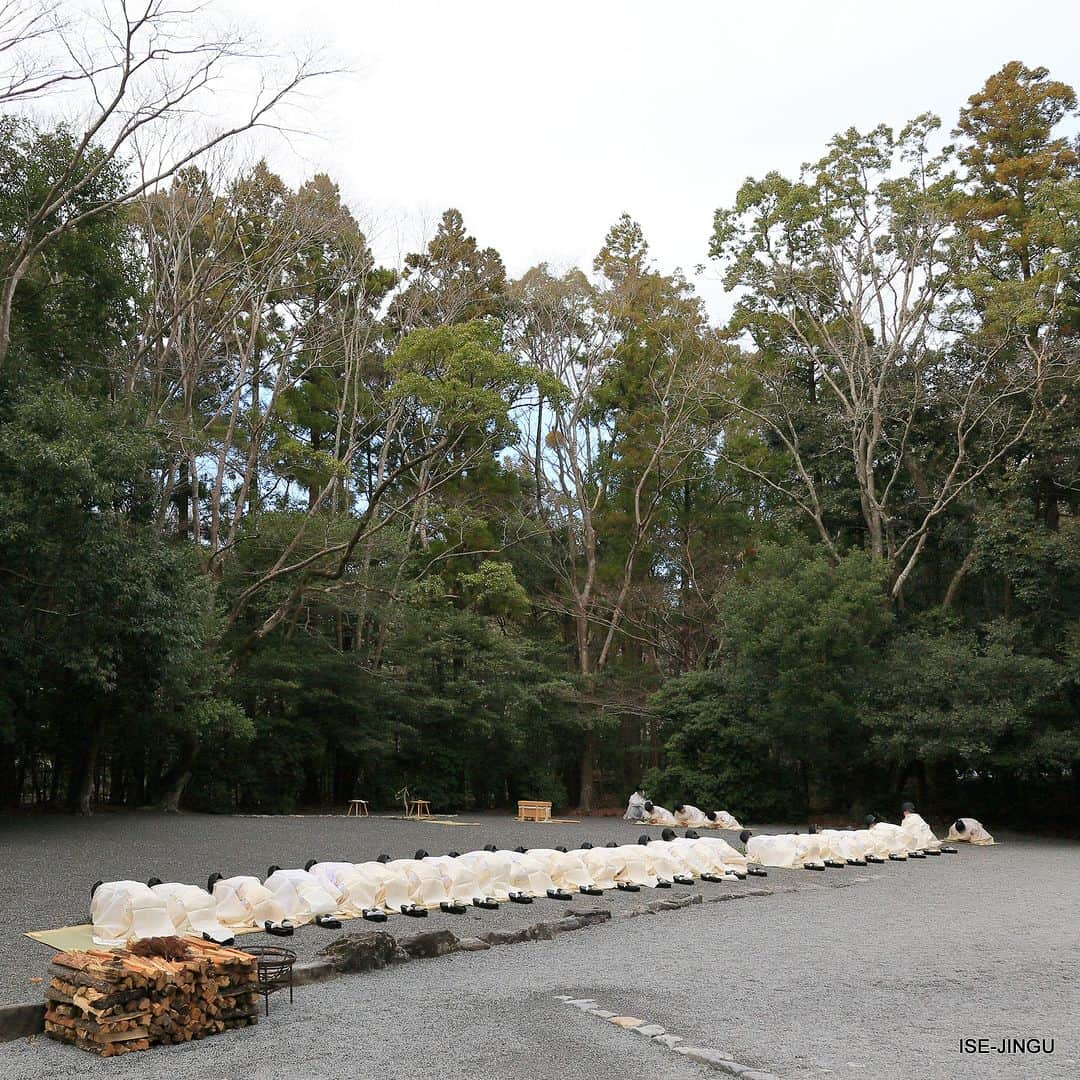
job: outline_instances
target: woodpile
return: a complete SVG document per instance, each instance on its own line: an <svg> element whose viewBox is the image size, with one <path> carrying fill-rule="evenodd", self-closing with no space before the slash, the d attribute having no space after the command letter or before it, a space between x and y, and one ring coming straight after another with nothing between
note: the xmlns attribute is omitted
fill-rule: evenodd
<svg viewBox="0 0 1080 1080"><path fill-rule="evenodd" d="M126 949L60 952L54 956L49 969L50 980L45 992L45 1031L51 1037L103 1056L111 1056L162 1044L179 1043L258 1022L257 960L254 956L193 937L145 939Z"/></svg>

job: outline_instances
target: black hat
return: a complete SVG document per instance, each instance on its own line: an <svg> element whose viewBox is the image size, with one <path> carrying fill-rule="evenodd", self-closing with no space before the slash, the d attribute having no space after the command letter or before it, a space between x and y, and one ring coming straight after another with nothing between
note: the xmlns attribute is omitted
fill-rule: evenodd
<svg viewBox="0 0 1080 1080"><path fill-rule="evenodd" d="M680 802L674 805L673 810L676 814L684 809L684 804Z"/></svg>
<svg viewBox="0 0 1080 1080"><path fill-rule="evenodd" d="M711 821L715 821L717 817L717 811L711 810L706 812L705 816Z"/></svg>
<svg viewBox="0 0 1080 1080"><path fill-rule="evenodd" d="M605 847L610 848L615 848L619 846L618 842L614 841L615 840L611 840L606 843Z"/></svg>
<svg viewBox="0 0 1080 1080"><path fill-rule="evenodd" d="M280 866L275 865L271 865L267 870L266 877L268 878L281 869Z"/></svg>
<svg viewBox="0 0 1080 1080"><path fill-rule="evenodd" d="M670 841L677 838L677 834L670 828L666 828L662 831L661 838L666 841Z"/></svg>
<svg viewBox="0 0 1080 1080"><path fill-rule="evenodd" d="M377 862L385 864L391 861L391 857L385 853L381 853L376 860Z"/></svg>
<svg viewBox="0 0 1080 1080"><path fill-rule="evenodd" d="M816 834L818 830L816 824L810 824L808 830L808 834Z"/></svg>
<svg viewBox="0 0 1080 1080"><path fill-rule="evenodd" d="M483 850L487 852L496 852L498 849L496 845L492 843L489 843L484 846Z"/></svg>
<svg viewBox="0 0 1080 1080"><path fill-rule="evenodd" d="M312 866L316 865L320 860L312 858L305 863L304 870L310 872Z"/></svg>
<svg viewBox="0 0 1080 1080"><path fill-rule="evenodd" d="M910 802L904 802L901 808L903 812L915 812L915 807L914 803Z"/></svg>
<svg viewBox="0 0 1080 1080"><path fill-rule="evenodd" d="M692 829L688 829L685 834L685 837L689 839L700 839L700 834L696 830Z"/></svg>
<svg viewBox="0 0 1080 1080"><path fill-rule="evenodd" d="M648 845L651 841L652 837L647 834L640 834L638 840L638 844L643 846Z"/></svg>
<svg viewBox="0 0 1080 1080"><path fill-rule="evenodd" d="M962 833L966 831L967 827L963 819L957 819L954 825L957 831Z"/></svg>
<svg viewBox="0 0 1080 1080"><path fill-rule="evenodd" d="M646 800L644 804L645 810L651 812L654 808L654 804L650 801Z"/></svg>
<svg viewBox="0 0 1080 1080"><path fill-rule="evenodd" d="M584 850L588 850L593 848L593 844L588 841L583 841L580 845L580 849Z"/></svg>
<svg viewBox="0 0 1080 1080"><path fill-rule="evenodd" d="M451 851L447 853L447 857L456 858L460 857L460 853L456 851Z"/></svg>
<svg viewBox="0 0 1080 1080"><path fill-rule="evenodd" d="M876 823L878 819L872 814L867 814L864 820L865 825L869 827Z"/></svg>
<svg viewBox="0 0 1080 1080"><path fill-rule="evenodd" d="M523 846L519 846L514 849L515 853L526 854L528 849Z"/></svg>
<svg viewBox="0 0 1080 1080"><path fill-rule="evenodd" d="M740 832L739 836L740 842L745 844L753 834L750 830L745 830L745 829Z"/></svg>
<svg viewBox="0 0 1080 1080"><path fill-rule="evenodd" d="M414 853L414 860L418 861L427 858L429 854L425 849L421 848Z"/></svg>
<svg viewBox="0 0 1080 1080"><path fill-rule="evenodd" d="M147 886L152 888L153 886L162 884L162 880L157 877L152 877L146 882Z"/></svg>
<svg viewBox="0 0 1080 1080"><path fill-rule="evenodd" d="M91 886L90 895L92 900L98 888L103 884L103 880L99 880Z"/></svg>
<svg viewBox="0 0 1080 1080"><path fill-rule="evenodd" d="M212 892L217 881L223 879L223 875L219 872L210 873L207 883L207 892Z"/></svg>
<svg viewBox="0 0 1080 1080"><path fill-rule="evenodd" d="M567 848L564 846L558 846L554 849L561 853L567 853Z"/></svg>

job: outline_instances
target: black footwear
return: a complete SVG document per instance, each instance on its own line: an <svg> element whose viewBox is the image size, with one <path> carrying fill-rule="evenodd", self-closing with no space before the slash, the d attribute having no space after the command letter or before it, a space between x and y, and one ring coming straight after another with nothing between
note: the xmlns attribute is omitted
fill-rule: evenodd
<svg viewBox="0 0 1080 1080"><path fill-rule="evenodd" d="M442 912L459 915L466 913L467 909L465 905L456 902L448 901L442 901L439 906Z"/></svg>
<svg viewBox="0 0 1080 1080"><path fill-rule="evenodd" d="M883 864L886 860L876 855L866 855L866 863L871 864Z"/></svg>
<svg viewBox="0 0 1080 1080"><path fill-rule="evenodd" d="M546 890L547 897L554 900L564 901L568 901L572 900L572 895L568 892L560 888Z"/></svg>
<svg viewBox="0 0 1080 1080"><path fill-rule="evenodd" d="M668 880L664 879L658 879L655 887L663 889L670 889L672 886L672 882Z"/></svg>
<svg viewBox="0 0 1080 1080"><path fill-rule="evenodd" d="M722 876L711 873L701 873L699 876L700 880L711 883L718 883L723 880Z"/></svg>
<svg viewBox="0 0 1080 1080"><path fill-rule="evenodd" d="M809 863L809 862L804 864L804 869L823 872L826 868L823 864Z"/></svg>
<svg viewBox="0 0 1080 1080"><path fill-rule="evenodd" d="M603 894L603 890L593 885L583 885L579 887L579 893L594 896L600 896Z"/></svg>
<svg viewBox="0 0 1080 1080"><path fill-rule="evenodd" d="M472 904L477 907L490 910L497 910L500 906L497 901L490 897L473 897Z"/></svg>
<svg viewBox="0 0 1080 1080"><path fill-rule="evenodd" d="M831 868L843 868L846 866L846 862L830 859L826 859L824 862L825 866Z"/></svg>
<svg viewBox="0 0 1080 1080"><path fill-rule="evenodd" d="M691 876L683 874L678 874L673 877L674 883L686 886L690 886L694 884L694 878Z"/></svg>
<svg viewBox="0 0 1080 1080"><path fill-rule="evenodd" d="M941 853L946 854L958 854L959 852L957 848L949 846L944 846L939 849Z"/></svg>
<svg viewBox="0 0 1080 1080"><path fill-rule="evenodd" d="M922 859L926 857L925 853L922 851L912 851L908 853L909 858Z"/></svg>
<svg viewBox="0 0 1080 1080"><path fill-rule="evenodd" d="M890 853L888 857L889 861L906 861L907 856L894 853Z"/></svg>
<svg viewBox="0 0 1080 1080"><path fill-rule="evenodd" d="M747 866L747 874L751 876L760 877L768 877L767 871L764 868L757 866Z"/></svg>
<svg viewBox="0 0 1080 1080"><path fill-rule="evenodd" d="M315 922L319 927L327 929L339 929L342 925L341 920L328 915L320 915L316 917Z"/></svg>
<svg viewBox="0 0 1080 1080"><path fill-rule="evenodd" d="M924 854L928 856L937 857L941 856L941 851L938 849L929 848L931 849L924 849Z"/></svg>
<svg viewBox="0 0 1080 1080"><path fill-rule="evenodd" d="M863 859L859 858L852 858L846 860L846 864L850 866L865 866L867 862Z"/></svg>
<svg viewBox="0 0 1080 1080"><path fill-rule="evenodd" d="M517 892L509 892L509 898L510 902L520 904L531 904L533 901L533 897L519 891Z"/></svg>
<svg viewBox="0 0 1080 1080"><path fill-rule="evenodd" d="M746 880L747 876L747 873L742 871L736 870L730 870L727 874L733 875L736 879L741 880Z"/></svg>
<svg viewBox="0 0 1080 1080"><path fill-rule="evenodd" d="M268 920L264 924L264 929L266 933L274 936L288 937L294 935L294 928L292 924L286 921L278 924Z"/></svg>
<svg viewBox="0 0 1080 1080"><path fill-rule="evenodd" d="M423 918L428 916L428 912L426 908L420 907L415 904L408 904L406 905L401 905L400 910L402 914L412 917Z"/></svg>
<svg viewBox="0 0 1080 1080"><path fill-rule="evenodd" d="M387 914L380 909L375 908L373 909L363 909L362 916L364 920L381 923L386 922L388 918Z"/></svg>
<svg viewBox="0 0 1080 1080"><path fill-rule="evenodd" d="M640 887L636 884L627 882L618 881L616 883L616 887L619 891L636 892L640 891Z"/></svg>
<svg viewBox="0 0 1080 1080"><path fill-rule="evenodd" d="M235 941L235 937L230 937L220 940L213 937L204 931L202 935L203 940L216 944L223 947L230 947L234 945Z"/></svg>

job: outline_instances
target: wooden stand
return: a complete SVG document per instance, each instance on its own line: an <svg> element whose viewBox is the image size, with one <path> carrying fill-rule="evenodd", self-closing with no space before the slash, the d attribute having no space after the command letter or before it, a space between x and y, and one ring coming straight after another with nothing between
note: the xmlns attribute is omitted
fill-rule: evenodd
<svg viewBox="0 0 1080 1080"><path fill-rule="evenodd" d="M346 816L369 816L368 803L366 800L358 799L352 799L350 803Z"/></svg>
<svg viewBox="0 0 1080 1080"><path fill-rule="evenodd" d="M430 804L429 800L415 799L409 799L407 805L407 811L406 816L418 819L431 817Z"/></svg>
<svg viewBox="0 0 1080 1080"><path fill-rule="evenodd" d="M542 822L550 821L552 805L551 801L529 800L518 800L518 821Z"/></svg>

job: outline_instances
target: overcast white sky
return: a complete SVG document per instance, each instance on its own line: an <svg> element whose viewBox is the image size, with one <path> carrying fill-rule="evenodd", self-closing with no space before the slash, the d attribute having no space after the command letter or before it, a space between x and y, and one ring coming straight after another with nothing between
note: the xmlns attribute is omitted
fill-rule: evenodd
<svg viewBox="0 0 1080 1080"><path fill-rule="evenodd" d="M392 262L446 206L457 206L480 243L497 247L515 275L539 260L588 265L614 219L625 209L641 222L660 268L691 270L705 259L713 209L731 200L743 178L776 168L789 173L821 153L829 135L849 126L897 125L927 109L941 114L950 128L964 99L1008 59L1046 65L1057 78L1080 85L1080 5L1061 2L910 0L900 3L764 0L754 4L620 0L501 0L225 0L224 9L286 48L304 41L325 45L352 73L324 85L307 121L321 138L268 144L271 163L293 182L314 170L329 172L361 215L379 223L373 238L380 256ZM727 307L714 270L696 281L716 317Z"/></svg>

